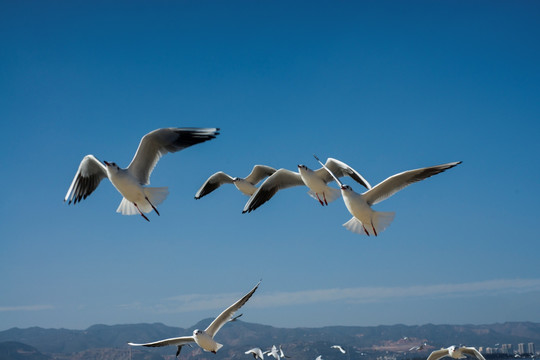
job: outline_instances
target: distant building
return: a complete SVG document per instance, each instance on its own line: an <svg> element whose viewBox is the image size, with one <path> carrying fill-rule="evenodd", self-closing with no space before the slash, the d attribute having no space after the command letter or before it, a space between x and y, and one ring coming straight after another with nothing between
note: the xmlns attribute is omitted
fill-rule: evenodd
<svg viewBox="0 0 540 360"><path fill-rule="evenodd" d="M525 348L524 343L519 343L518 346L518 354L523 355L521 354L525 354Z"/></svg>
<svg viewBox="0 0 540 360"><path fill-rule="evenodd" d="M485 353L488 354L492 354L494 353L494 349L490 347L488 347L487 346L486 351Z"/></svg>
<svg viewBox="0 0 540 360"><path fill-rule="evenodd" d="M512 354L512 344L502 344L501 347L501 353L509 355Z"/></svg>
<svg viewBox="0 0 540 360"><path fill-rule="evenodd" d="M527 349L529 354L534 355L535 353L535 348L534 343L530 342L531 343L528 343Z"/></svg>

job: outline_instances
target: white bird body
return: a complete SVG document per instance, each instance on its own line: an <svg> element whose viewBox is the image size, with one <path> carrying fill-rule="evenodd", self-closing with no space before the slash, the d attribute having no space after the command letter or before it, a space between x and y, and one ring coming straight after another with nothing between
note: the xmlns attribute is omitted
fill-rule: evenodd
<svg viewBox="0 0 540 360"><path fill-rule="evenodd" d="M123 197L117 212L127 215L140 214L144 219L149 220L144 214L153 210L159 215L155 206L161 203L168 196L168 189L164 187L152 188L142 186L149 184L151 174L161 156L170 153L176 152L196 144L210 140L216 137L219 133L217 128L163 128L152 131L141 138L138 148L131 162L127 168L123 169L113 162L106 162L102 163L92 155L85 156L81 162L73 180L64 199L69 204L76 203L90 195L97 187L103 178L107 177Z"/></svg>
<svg viewBox="0 0 540 360"><path fill-rule="evenodd" d="M330 347L338 350L343 354L347 353L346 352L340 345L334 345Z"/></svg>
<svg viewBox="0 0 540 360"><path fill-rule="evenodd" d="M234 313L240 309L251 297L258 287L260 283L260 281L253 289L237 301L226 309L204 330L197 329L193 331L193 335L166 339L148 343L128 343L130 346L135 346L158 347L172 345L178 346L177 357L182 346L194 342L204 350L215 353L220 349L223 345L215 341L214 338L218 331L228 322L233 318Z"/></svg>
<svg viewBox="0 0 540 360"><path fill-rule="evenodd" d="M383 181L374 187L361 194L354 192L351 187L340 182L340 181L315 155L315 157L340 185L341 192L346 207L353 217L347 222L343 226L349 230L356 233L376 236L390 225L395 216L395 212L383 212L375 211L370 207L386 199L405 187L415 182L423 180L460 164L462 162L454 162L402 172L392 176Z"/></svg>
<svg viewBox="0 0 540 360"><path fill-rule="evenodd" d="M461 347L451 346L444 349L433 351L426 360L437 360L443 357L449 356L455 359L461 359L466 358L466 354L467 355L473 356L480 360L485 360L481 353L473 347Z"/></svg>
<svg viewBox="0 0 540 360"><path fill-rule="evenodd" d="M204 350L209 352L216 353L223 345L219 343L218 343L213 339L214 338L205 332L207 331L195 329L193 333L194 341Z"/></svg>
<svg viewBox="0 0 540 360"><path fill-rule="evenodd" d="M271 167L263 165L255 165L249 175L244 178L238 177L233 177L221 171L217 172L209 177L197 192L194 199L199 199L209 194L224 184L231 183L235 185L237 189L245 195L250 196L257 190L256 184L266 177L272 175L276 170Z"/></svg>
<svg viewBox="0 0 540 360"><path fill-rule="evenodd" d="M255 359L263 360L264 358L264 354L260 348L256 347L257 348L253 348L245 352L245 354L252 354Z"/></svg>
<svg viewBox="0 0 540 360"><path fill-rule="evenodd" d="M271 349L264 353L267 354L268 354L272 356L277 360L280 360L280 355L276 346L274 344Z"/></svg>
<svg viewBox="0 0 540 360"><path fill-rule="evenodd" d="M304 165L298 165L298 171L300 176L304 183L310 190L309 195L316 199L323 205L328 205L328 203L333 201L340 196L340 191L327 185L327 182L324 181L322 177L318 176L317 172L310 169Z"/></svg>

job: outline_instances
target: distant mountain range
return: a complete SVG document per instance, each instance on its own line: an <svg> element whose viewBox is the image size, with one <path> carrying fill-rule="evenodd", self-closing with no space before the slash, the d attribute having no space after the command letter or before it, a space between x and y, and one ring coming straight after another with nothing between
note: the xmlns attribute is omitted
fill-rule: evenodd
<svg viewBox="0 0 540 360"><path fill-rule="evenodd" d="M313 360L320 354L324 360L366 360L384 356L401 359L424 358L434 349L461 344L478 347L494 347L498 344L512 344L515 350L518 343L535 342L540 347L540 323L519 322L485 325L432 325L411 326L401 325L366 327L348 326L336 326L317 328L281 328L239 321L228 323L217 335L216 340L225 345L216 355L202 351L199 347L184 347L179 357L183 360L252 360L251 355L246 355L245 351L253 347L259 347L264 350L282 343L284 352L294 360ZM205 329L212 319L206 319L187 329L167 326L163 324L94 325L85 330L47 329L36 327L24 329L14 328L0 332L0 359L13 360L23 359L28 360L75 359L96 360L121 359L145 360L174 359L175 347L151 348L130 348L126 342L148 342L177 336L190 335L195 328ZM347 355L329 347L337 343L348 350ZM422 351L408 351L414 346L426 342L428 346Z"/></svg>

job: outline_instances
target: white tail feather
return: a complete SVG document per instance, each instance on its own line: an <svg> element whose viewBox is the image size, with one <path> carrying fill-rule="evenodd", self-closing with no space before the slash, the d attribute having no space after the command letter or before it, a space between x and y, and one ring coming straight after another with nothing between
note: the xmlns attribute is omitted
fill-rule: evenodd
<svg viewBox="0 0 540 360"><path fill-rule="evenodd" d="M324 201L324 198L326 198L326 202L329 203L334 201L341 196L341 192L339 189L331 188L333 187L328 187L329 190L326 190L324 194L319 194L319 196L320 200ZM310 190L308 193L311 197L317 200L318 200L317 195L314 191Z"/></svg>
<svg viewBox="0 0 540 360"><path fill-rule="evenodd" d="M123 215L135 215L140 214L134 205L134 204L125 198L123 198L119 206L116 211L117 213L121 213Z"/></svg>
<svg viewBox="0 0 540 360"><path fill-rule="evenodd" d="M376 236L382 232L390 225L394 218L395 214L394 212L381 212L375 211L372 215L371 224L364 224L359 220L355 217L352 218L347 222L342 225L349 231L363 235L374 235ZM376 234L373 229L374 227L376 231Z"/></svg>
<svg viewBox="0 0 540 360"><path fill-rule="evenodd" d="M377 233L381 233L383 231L390 225L394 218L395 214L395 212L381 212L375 211L373 214L372 221Z"/></svg>
<svg viewBox="0 0 540 360"><path fill-rule="evenodd" d="M357 233L363 235L367 235L364 230L364 226L363 226L362 222L355 217L352 217L350 220L343 224L344 227L348 230L352 232Z"/></svg>
<svg viewBox="0 0 540 360"><path fill-rule="evenodd" d="M167 187L148 187L144 189L145 195L154 206L161 204L166 198L168 196L169 192ZM117 212L123 215L138 215L139 212L133 203L127 199L123 198L119 206L116 211ZM145 199L137 203L138 208L144 213L148 213L153 210L152 206Z"/></svg>

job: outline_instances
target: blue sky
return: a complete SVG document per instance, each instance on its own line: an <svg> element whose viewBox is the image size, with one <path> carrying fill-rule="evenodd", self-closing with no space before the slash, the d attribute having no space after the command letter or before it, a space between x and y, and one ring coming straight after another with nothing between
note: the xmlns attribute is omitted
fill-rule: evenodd
<svg viewBox="0 0 540 360"><path fill-rule="evenodd" d="M80 329L96 324L159 322L184 328L217 314L262 279L259 290L243 310L243 320L284 327L341 325L494 323L508 321L540 321L539 215L540 95L540 5L535 1L447 2L419 1L327 2L317 1L159 2L3 1L0 16L0 135L3 191L0 206L0 329L35 326ZM255 163L294 170L299 163L318 169L313 153L346 161L374 185L396 172L453 161L464 161L458 167L409 187L373 208L397 213L392 225L377 238L360 236L340 226L351 218L341 199L324 208L306 194L307 188L286 189L251 214L240 213L248 198L229 185L197 201L192 197L207 177L220 169L233 176L246 176ZM106 179L88 199L72 207L62 201L81 160L86 153L127 167L142 135L159 127L221 127L221 135L215 140L160 159L151 179L152 186L168 186L171 194L159 208L161 216L150 214L150 224L138 216L122 216L114 212L122 198Z"/></svg>

